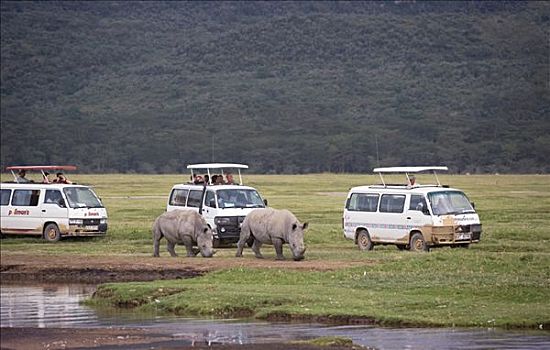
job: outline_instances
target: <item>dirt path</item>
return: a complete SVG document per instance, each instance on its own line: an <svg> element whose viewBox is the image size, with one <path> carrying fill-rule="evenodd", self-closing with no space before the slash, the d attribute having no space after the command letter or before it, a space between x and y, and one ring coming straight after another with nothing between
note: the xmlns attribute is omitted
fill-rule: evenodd
<svg viewBox="0 0 550 350"><path fill-rule="evenodd" d="M207 272L221 269L242 267L253 268L266 268L289 269L316 271L323 271L339 269L346 267L365 265L364 261L351 262L347 261L276 261L268 259L263 260L247 257L240 259L213 258L209 259L202 258L166 257L155 258L147 256L88 256L61 254L57 255L41 255L33 254L1 252L0 277L2 283L19 283L31 280L35 282L88 283L120 282L135 281L147 281L159 279L171 279L195 277Z"/></svg>

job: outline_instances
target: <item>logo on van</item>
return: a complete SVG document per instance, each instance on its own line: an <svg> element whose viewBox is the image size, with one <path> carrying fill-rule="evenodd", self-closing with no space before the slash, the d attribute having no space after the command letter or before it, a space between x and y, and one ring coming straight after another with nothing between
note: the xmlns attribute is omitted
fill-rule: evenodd
<svg viewBox="0 0 550 350"><path fill-rule="evenodd" d="M87 216L99 216L99 213L95 212L89 212L84 214L85 218Z"/></svg>
<svg viewBox="0 0 550 350"><path fill-rule="evenodd" d="M13 210L9 210L8 215L9 216L13 214L14 215L30 215L30 211L28 210L23 210L15 209L12 211Z"/></svg>

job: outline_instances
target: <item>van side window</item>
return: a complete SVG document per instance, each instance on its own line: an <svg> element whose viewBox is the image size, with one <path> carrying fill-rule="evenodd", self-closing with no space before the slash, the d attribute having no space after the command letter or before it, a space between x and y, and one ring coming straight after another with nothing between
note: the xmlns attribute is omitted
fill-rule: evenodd
<svg viewBox="0 0 550 350"><path fill-rule="evenodd" d="M9 202L11 194L11 190L7 189L3 189L1 190L0 205L5 206L9 204Z"/></svg>
<svg viewBox="0 0 550 350"><path fill-rule="evenodd" d="M427 206L424 196L420 195L411 195L409 210L423 211Z"/></svg>
<svg viewBox="0 0 550 350"><path fill-rule="evenodd" d="M44 202L46 204L55 204L61 207L66 207L65 202L60 191L56 190L46 190Z"/></svg>
<svg viewBox="0 0 550 350"><path fill-rule="evenodd" d="M12 201L12 205L17 206L37 206L40 194L40 190L14 190L13 198Z"/></svg>
<svg viewBox="0 0 550 350"><path fill-rule="evenodd" d="M209 207L216 208L215 195L213 191L207 191L206 195L205 196L205 205Z"/></svg>
<svg viewBox="0 0 550 350"><path fill-rule="evenodd" d="M189 191L186 189L174 189L172 192L169 203L170 205L179 206L185 206L186 204L188 193Z"/></svg>
<svg viewBox="0 0 550 350"><path fill-rule="evenodd" d="M202 191L198 191L192 190L189 193L189 195L187 205L189 207L199 207L202 197Z"/></svg>
<svg viewBox="0 0 550 350"><path fill-rule="evenodd" d="M383 194L381 198L379 212L396 213L402 213L404 208L405 199L405 195L387 194Z"/></svg>
<svg viewBox="0 0 550 350"><path fill-rule="evenodd" d="M379 196L378 194L373 194L353 193L350 198L347 209L351 211L359 211L372 212L376 212L378 204Z"/></svg>

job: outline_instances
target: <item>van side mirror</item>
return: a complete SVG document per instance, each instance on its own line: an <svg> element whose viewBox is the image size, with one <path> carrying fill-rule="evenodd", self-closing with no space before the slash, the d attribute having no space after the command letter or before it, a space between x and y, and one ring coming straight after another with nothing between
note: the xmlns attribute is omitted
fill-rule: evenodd
<svg viewBox="0 0 550 350"><path fill-rule="evenodd" d="M471 204L473 208L474 210L475 208L475 203L473 202L471 202Z"/></svg>
<svg viewBox="0 0 550 350"><path fill-rule="evenodd" d="M263 202L266 207L268 206L268 202L267 199L263 199Z"/></svg>

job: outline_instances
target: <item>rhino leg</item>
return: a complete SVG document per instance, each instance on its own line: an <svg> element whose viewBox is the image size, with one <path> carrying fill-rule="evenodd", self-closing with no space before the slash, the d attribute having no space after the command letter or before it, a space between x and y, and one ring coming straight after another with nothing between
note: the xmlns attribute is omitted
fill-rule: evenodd
<svg viewBox="0 0 550 350"><path fill-rule="evenodd" d="M161 236L157 238L157 236L154 236L153 242L154 248L153 257L158 257L160 256L159 251L160 239L163 237Z"/></svg>
<svg viewBox="0 0 550 350"><path fill-rule="evenodd" d="M187 253L187 257L195 257L198 253L200 250L197 248L193 248L193 240L188 236L184 236L182 240L184 245L185 245Z"/></svg>
<svg viewBox="0 0 550 350"><path fill-rule="evenodd" d="M283 240L278 238L276 238L272 240L276 253L276 260L285 260L285 258L283 255Z"/></svg>
<svg viewBox="0 0 550 350"><path fill-rule="evenodd" d="M249 239L251 235L250 229L249 229L247 225L243 225L241 229L240 237L238 242L237 244L237 248L236 257L242 257L243 248Z"/></svg>
<svg viewBox="0 0 550 350"><path fill-rule="evenodd" d="M253 244L251 248L252 250L255 254L256 258L261 259L263 259L264 258L260 251L261 245L262 247L262 242L259 241L255 239Z"/></svg>
<svg viewBox="0 0 550 350"><path fill-rule="evenodd" d="M159 250L160 240L162 239L163 235L162 233L155 223L154 227L153 228L153 242L154 248L153 257L159 257Z"/></svg>
<svg viewBox="0 0 550 350"><path fill-rule="evenodd" d="M178 256L175 251L175 247L176 243L168 241L167 244L167 250L173 258Z"/></svg>

